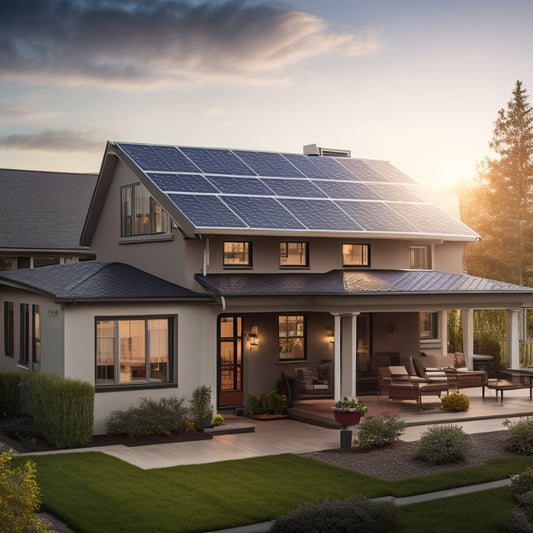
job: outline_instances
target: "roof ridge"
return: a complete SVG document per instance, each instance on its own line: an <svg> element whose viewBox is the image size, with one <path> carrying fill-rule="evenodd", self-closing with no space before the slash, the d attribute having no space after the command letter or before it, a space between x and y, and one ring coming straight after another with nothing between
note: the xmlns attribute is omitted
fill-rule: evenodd
<svg viewBox="0 0 533 533"><path fill-rule="evenodd" d="M65 287L65 293L70 293L74 289L85 283L97 274L101 272L106 268L110 266L113 262L96 261L92 261L91 264L98 264L98 267L93 270L79 280L73 282Z"/></svg>

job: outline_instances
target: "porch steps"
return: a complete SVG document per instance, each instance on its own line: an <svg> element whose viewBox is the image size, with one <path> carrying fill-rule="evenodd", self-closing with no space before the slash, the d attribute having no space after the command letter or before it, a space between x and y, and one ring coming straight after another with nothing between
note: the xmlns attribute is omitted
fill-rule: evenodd
<svg viewBox="0 0 533 533"><path fill-rule="evenodd" d="M339 429L343 427L336 422L332 416L325 413L323 414L318 411L313 411L306 409L300 409L297 407L291 407L287 411L291 419L310 424L330 429Z"/></svg>
<svg viewBox="0 0 533 533"><path fill-rule="evenodd" d="M241 416L236 416L223 412L222 414L226 423L223 425L205 429L204 431L211 434L212 436L234 434L255 432L255 424L248 419Z"/></svg>

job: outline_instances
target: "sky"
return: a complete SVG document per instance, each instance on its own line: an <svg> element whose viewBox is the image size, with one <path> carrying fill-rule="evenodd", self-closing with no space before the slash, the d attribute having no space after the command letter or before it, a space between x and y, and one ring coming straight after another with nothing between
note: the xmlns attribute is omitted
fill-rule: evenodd
<svg viewBox="0 0 533 533"><path fill-rule="evenodd" d="M297 0L282 2L263 1L139 0L1 0L0 5L0 167L71 172L98 172L107 140L301 153L305 144L351 150L352 157L387 160L424 185L438 191L475 176L476 164L491 153L488 146L499 109L506 107L517 79L530 94L533 89L533 1L524 0Z"/></svg>

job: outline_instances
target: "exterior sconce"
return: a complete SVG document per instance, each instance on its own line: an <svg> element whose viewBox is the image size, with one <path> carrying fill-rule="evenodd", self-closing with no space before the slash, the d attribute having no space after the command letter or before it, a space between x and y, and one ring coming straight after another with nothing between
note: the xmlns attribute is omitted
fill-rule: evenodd
<svg viewBox="0 0 533 533"><path fill-rule="evenodd" d="M248 333L248 337L250 345L250 349L259 345L258 328L258 326L252 326L250 333Z"/></svg>
<svg viewBox="0 0 533 533"><path fill-rule="evenodd" d="M327 339L329 343L334 343L335 338L334 337L334 333L331 327L327 327Z"/></svg>

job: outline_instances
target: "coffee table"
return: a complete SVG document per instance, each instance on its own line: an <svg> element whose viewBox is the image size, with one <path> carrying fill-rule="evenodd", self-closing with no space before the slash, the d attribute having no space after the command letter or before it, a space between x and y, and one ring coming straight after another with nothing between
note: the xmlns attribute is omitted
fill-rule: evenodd
<svg viewBox="0 0 533 533"><path fill-rule="evenodd" d="M509 381L500 379L498 380L489 380L483 384L482 393L482 398L485 399L485 387L492 389L496 391L496 400L498 397L498 390L500 393L500 401L503 405L503 392L506 390L514 390L520 388Z"/></svg>

